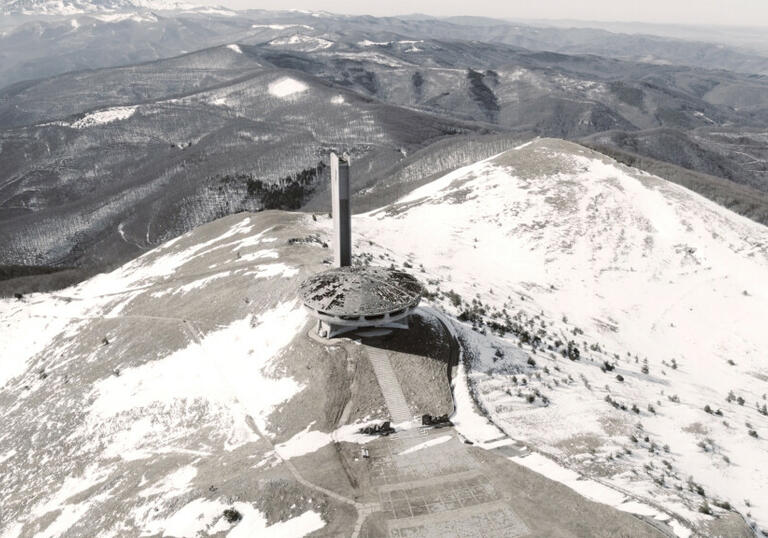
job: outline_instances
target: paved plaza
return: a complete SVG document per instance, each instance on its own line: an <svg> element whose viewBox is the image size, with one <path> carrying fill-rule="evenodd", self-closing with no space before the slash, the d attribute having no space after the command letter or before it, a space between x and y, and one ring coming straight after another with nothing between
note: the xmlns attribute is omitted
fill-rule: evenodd
<svg viewBox="0 0 768 538"><path fill-rule="evenodd" d="M482 471L482 466L470 453L453 428L414 427L400 432L369 447L370 468L373 482L377 483L381 506L387 520L388 535L394 538L435 538L448 536L481 538L525 536L528 532L527 526L494 488ZM408 418L406 404L396 378L393 374L387 351L369 347L368 353L386 400L393 422Z"/></svg>

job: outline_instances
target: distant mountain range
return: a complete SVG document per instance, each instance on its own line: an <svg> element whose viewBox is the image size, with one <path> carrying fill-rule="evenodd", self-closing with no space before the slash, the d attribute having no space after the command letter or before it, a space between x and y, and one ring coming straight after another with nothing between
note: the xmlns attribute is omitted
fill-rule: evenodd
<svg viewBox="0 0 768 538"><path fill-rule="evenodd" d="M39 110L20 122L30 124L0 130L0 158L2 162L0 251L6 264L104 267L199 225L232 212L269 208L298 209L310 199L317 185L327 182L327 154L331 148L348 150L361 169L386 170L418 149L447 136L488 131L485 127L382 103L299 72L264 65L243 46L229 45L142 66L55 77L56 94L64 97L54 109ZM44 102L28 92L49 91L36 84L23 91L35 108ZM369 179L366 174L357 174L356 185ZM91 110L80 109L83 102L91 102Z"/></svg>
<svg viewBox="0 0 768 538"><path fill-rule="evenodd" d="M0 41L0 264L29 267L88 267L90 272L111 266L201 223L232 212L272 207L327 210L327 172L321 166L330 148L349 150L359 164L356 182L358 210L376 208L431 177L537 136L573 139L684 185L759 222L768 223L768 75L768 58L717 45L579 29L535 28L492 19L407 17L401 18L347 17L324 13L244 11L204 8L155 11L134 7L122 12L119 4L90 4L89 13L52 17L27 15L3 18Z"/></svg>
<svg viewBox="0 0 768 538"><path fill-rule="evenodd" d="M140 9L163 10L190 9L194 5L184 2L178 2L167 0L1 0L0 5L0 14L11 15L71 15L76 14L135 10Z"/></svg>

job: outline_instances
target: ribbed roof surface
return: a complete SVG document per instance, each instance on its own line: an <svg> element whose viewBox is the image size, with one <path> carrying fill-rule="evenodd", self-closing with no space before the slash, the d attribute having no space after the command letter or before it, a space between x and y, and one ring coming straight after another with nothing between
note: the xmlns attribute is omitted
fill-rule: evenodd
<svg viewBox="0 0 768 538"><path fill-rule="evenodd" d="M396 311L417 304L421 297L423 289L420 283L411 275L401 271L379 267L369 267L359 266L337 268L313 275L302 283L299 289L299 294L307 307L330 315L349 316L365 316L383 314Z"/></svg>

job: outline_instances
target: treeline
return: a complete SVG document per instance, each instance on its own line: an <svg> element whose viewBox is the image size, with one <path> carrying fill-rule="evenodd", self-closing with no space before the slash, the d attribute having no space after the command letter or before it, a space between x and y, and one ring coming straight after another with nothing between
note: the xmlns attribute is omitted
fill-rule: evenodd
<svg viewBox="0 0 768 538"><path fill-rule="evenodd" d="M251 174L245 174L227 175L220 178L220 182L227 184L234 183L240 185L245 184L247 197L259 200L263 209L272 209L295 210L303 206L315 189L320 176L327 165L321 160L317 166L305 169L293 175L289 175L276 181L266 181L255 177Z"/></svg>
<svg viewBox="0 0 768 538"><path fill-rule="evenodd" d="M485 82L486 75L493 83L498 84L498 74L494 71L488 71L484 74L469 68L467 75L469 85L470 94L475 102L484 110L489 121L495 121L500 110L497 97L491 88Z"/></svg>
<svg viewBox="0 0 768 538"><path fill-rule="evenodd" d="M505 135L455 136L439 141L379 171L372 171L373 179L369 184L371 188L365 192L356 195L355 204L356 211L363 211L375 209L391 203L416 188L448 172L513 148L526 139L517 134L503 134Z"/></svg>
<svg viewBox="0 0 768 538"><path fill-rule="evenodd" d="M48 274L60 271L66 269L70 269L67 267L61 267L41 265L42 266L26 265L0 265L0 281L21 277Z"/></svg>

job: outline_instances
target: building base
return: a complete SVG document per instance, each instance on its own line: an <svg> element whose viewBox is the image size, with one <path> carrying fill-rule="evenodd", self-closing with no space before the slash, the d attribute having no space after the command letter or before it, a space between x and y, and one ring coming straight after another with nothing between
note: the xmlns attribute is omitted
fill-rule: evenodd
<svg viewBox="0 0 768 538"><path fill-rule="evenodd" d="M318 320L317 329L317 333L320 337L328 339L334 338L347 333L362 331L373 331L377 332L384 330L389 332L396 329L403 329L407 330L409 327L409 318L405 317L395 321L373 325L369 324L365 325L339 325L327 322L323 320Z"/></svg>

